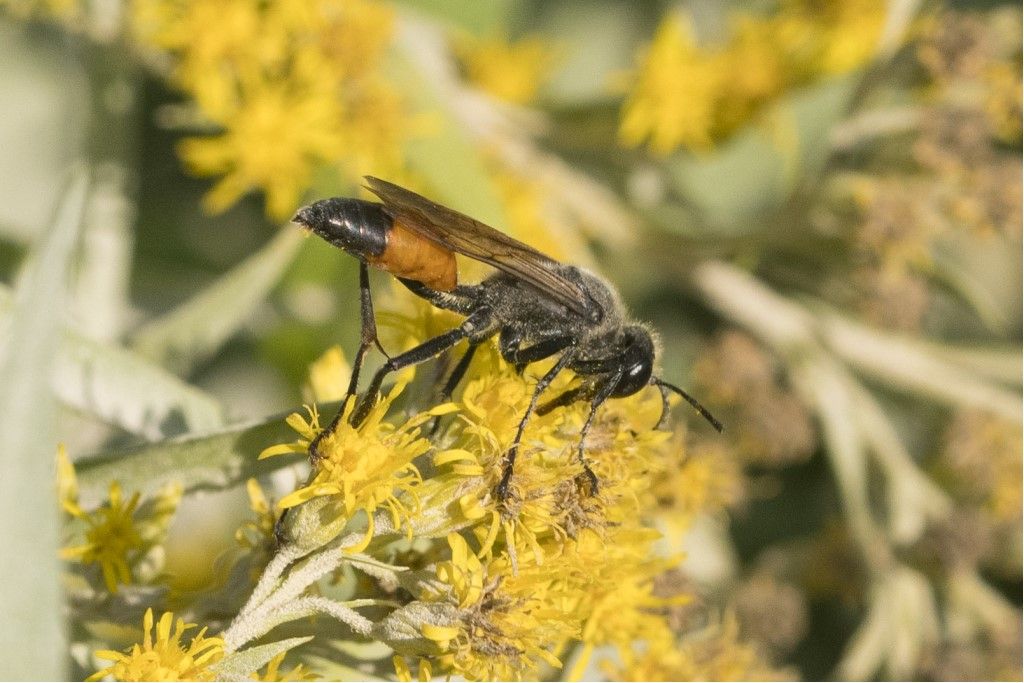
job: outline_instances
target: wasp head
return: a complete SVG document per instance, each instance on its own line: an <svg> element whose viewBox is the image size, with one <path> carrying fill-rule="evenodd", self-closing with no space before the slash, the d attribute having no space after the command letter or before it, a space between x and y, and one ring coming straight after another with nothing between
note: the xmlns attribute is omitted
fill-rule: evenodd
<svg viewBox="0 0 1024 683"><path fill-rule="evenodd" d="M625 348L622 357L624 373L612 393L612 397L622 397L629 396L638 392L648 384L653 373L655 358L655 347L651 335L644 327L637 325L632 325L625 328L624 333Z"/></svg>

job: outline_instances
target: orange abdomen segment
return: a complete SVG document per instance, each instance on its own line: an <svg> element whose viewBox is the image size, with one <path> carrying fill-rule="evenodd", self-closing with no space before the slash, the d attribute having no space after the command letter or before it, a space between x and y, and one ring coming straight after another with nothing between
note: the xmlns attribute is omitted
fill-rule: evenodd
<svg viewBox="0 0 1024 683"><path fill-rule="evenodd" d="M386 249L379 256L367 258L367 262L396 276L418 281L431 288L440 291L453 291L457 284L457 267L454 253L449 250L403 226L399 221L395 221L388 233Z"/></svg>

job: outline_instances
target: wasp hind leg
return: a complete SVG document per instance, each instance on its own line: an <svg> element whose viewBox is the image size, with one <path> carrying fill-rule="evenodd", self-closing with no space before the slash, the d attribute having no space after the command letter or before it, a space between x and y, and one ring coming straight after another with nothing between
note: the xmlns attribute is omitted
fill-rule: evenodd
<svg viewBox="0 0 1024 683"><path fill-rule="evenodd" d="M365 356L371 346L375 346L385 357L390 359L389 354L385 351L380 342L378 336L369 282L368 267L365 262L360 261L360 272L359 277L361 325L360 342L353 361L350 379L346 394L337 413L328 425L320 431L310 444L309 451L310 456L314 461L320 457L319 446L323 438L334 431L343 414L347 402L357 392L359 376Z"/></svg>

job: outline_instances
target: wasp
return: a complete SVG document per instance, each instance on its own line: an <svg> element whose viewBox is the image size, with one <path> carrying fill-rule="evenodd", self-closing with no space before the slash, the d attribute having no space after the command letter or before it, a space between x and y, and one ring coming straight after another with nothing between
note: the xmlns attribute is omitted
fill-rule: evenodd
<svg viewBox="0 0 1024 683"><path fill-rule="evenodd" d="M357 258L360 263L361 334L347 395L355 395L364 356L375 345L388 359L373 376L366 392L349 419L358 425L376 402L388 374L433 359L466 339L467 350L452 370L441 392L447 401L467 371L479 345L497 335L500 354L521 372L529 364L557 356L553 366L537 381L527 409L503 458L502 475L495 491L501 501L507 498L522 437L531 414L542 414L577 401L589 401L589 412L580 433L576 453L594 494L599 484L585 457L584 444L599 407L609 399L627 397L653 384L661 391L663 409L657 428L663 428L668 414L670 391L680 395L719 432L723 425L687 392L655 376L656 342L651 329L630 319L617 292L607 281L580 267L564 264L472 218L387 181L368 176L366 188L380 198L380 203L353 198L329 198L300 209L292 220ZM378 342L369 285L368 266L389 272L413 293L439 308L465 316L461 325L390 358ZM489 265L496 271L478 284L459 283L456 253ZM582 381L542 405L538 402L558 374L569 369ZM310 443L310 456L316 459L321 438L334 430L342 412Z"/></svg>

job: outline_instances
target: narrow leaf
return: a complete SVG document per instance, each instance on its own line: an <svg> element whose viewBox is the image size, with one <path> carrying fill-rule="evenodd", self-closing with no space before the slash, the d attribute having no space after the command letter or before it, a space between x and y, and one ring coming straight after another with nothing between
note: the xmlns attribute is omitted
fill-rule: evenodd
<svg viewBox="0 0 1024 683"><path fill-rule="evenodd" d="M212 667L220 680L232 680L237 681L250 680L256 672L276 656L289 650L312 640L313 636L291 638L263 645L257 646L228 655Z"/></svg>
<svg viewBox="0 0 1024 683"><path fill-rule="evenodd" d="M179 374L184 374L198 363L208 358L228 340L249 320L254 309L265 299L292 261L302 242L302 232L294 227L284 227L268 245L247 259L188 301L166 314L145 324L132 335L132 346L141 353Z"/></svg>
<svg viewBox="0 0 1024 683"><path fill-rule="evenodd" d="M63 657L53 655L64 651L64 628L56 551L58 542L58 510L54 493L55 409L45 378L50 374L56 355L71 256L79 234L88 185L86 173L81 169L73 178L60 205L54 223L47 232L18 291L0 362L0 441L3 445L0 463L4 474L0 479L0 535L4 540L4 551L0 556L0 614L5 615L0 625L0 639L9 655L0 659L0 679L40 679L65 680Z"/></svg>
<svg viewBox="0 0 1024 683"><path fill-rule="evenodd" d="M294 440L295 434L285 423L286 413L257 422L233 427L206 435L192 435L84 458L76 462L82 505L88 508L102 499L111 481L116 479L126 489L151 494L168 482L179 481L187 492L203 489L222 489L239 484L249 478L304 461L303 457L282 455L257 461L258 454L268 445ZM324 412L338 409L339 403L321 405Z"/></svg>
<svg viewBox="0 0 1024 683"><path fill-rule="evenodd" d="M186 383L150 361L122 348L89 339L70 330L57 335L59 342L50 380L54 393L64 404L135 434L151 439L176 435L185 432L209 432L224 425L223 409L218 401L201 390ZM7 288L0 286L0 329L9 323L13 313L13 296Z"/></svg>

